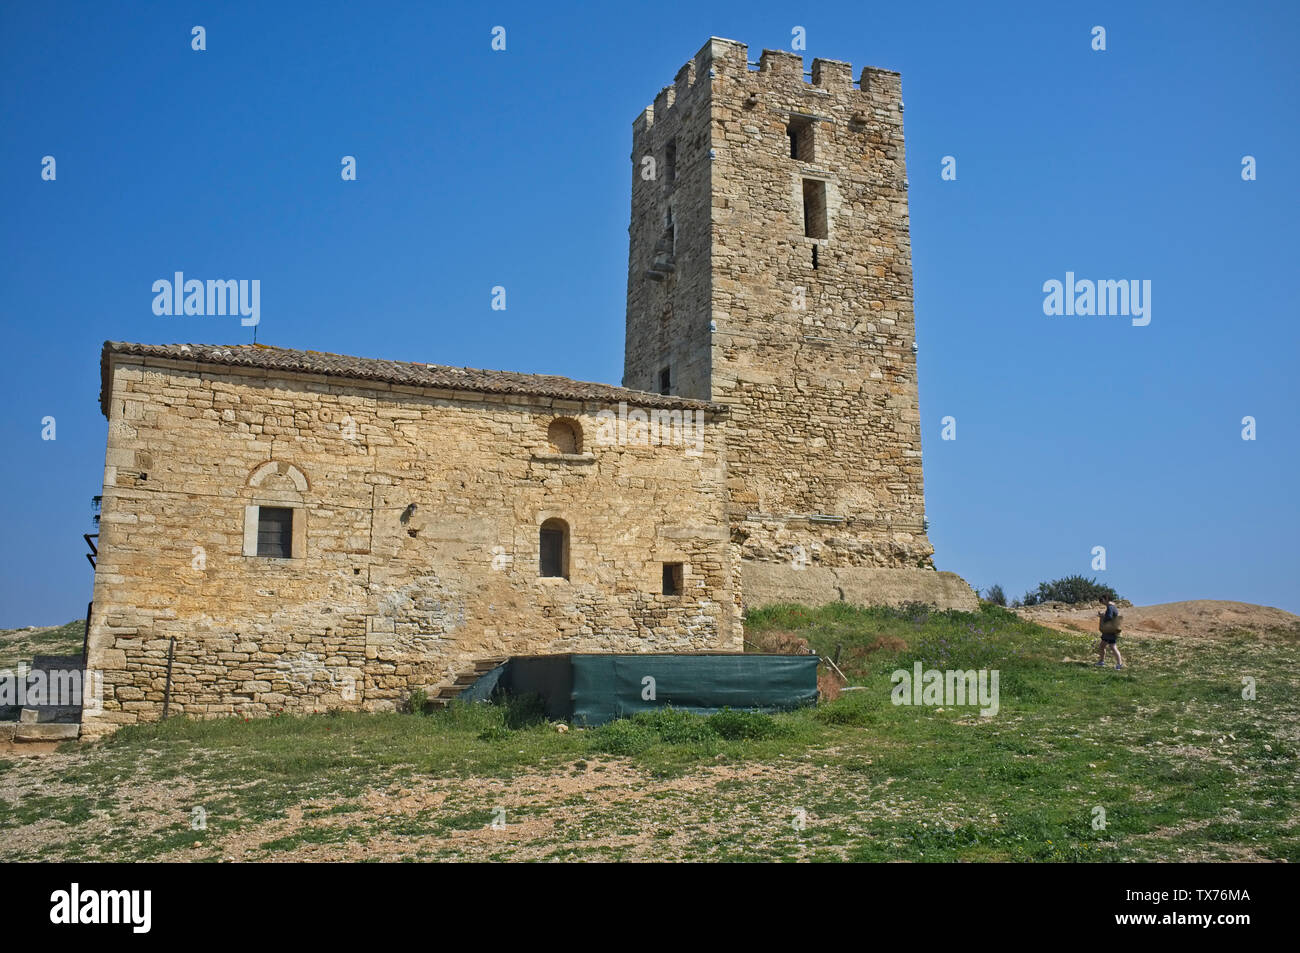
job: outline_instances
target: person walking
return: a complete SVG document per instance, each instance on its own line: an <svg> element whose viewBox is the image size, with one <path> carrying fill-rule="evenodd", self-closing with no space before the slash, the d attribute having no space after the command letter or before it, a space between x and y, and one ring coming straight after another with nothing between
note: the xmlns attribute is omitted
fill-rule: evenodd
<svg viewBox="0 0 1300 953"><path fill-rule="evenodd" d="M1102 596L1098 601L1105 607L1099 613L1099 628L1101 635L1101 640L1099 644L1099 660L1095 667L1105 667L1106 652L1108 648L1114 652L1116 663L1115 667L1118 671L1124 668L1122 656L1118 648L1117 641L1120 634L1120 626L1121 616L1116 606L1108 597Z"/></svg>

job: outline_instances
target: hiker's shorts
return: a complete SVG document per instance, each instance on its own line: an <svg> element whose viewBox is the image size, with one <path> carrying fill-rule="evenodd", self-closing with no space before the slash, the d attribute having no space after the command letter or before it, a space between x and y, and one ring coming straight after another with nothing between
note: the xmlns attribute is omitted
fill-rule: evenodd
<svg viewBox="0 0 1300 953"><path fill-rule="evenodd" d="M1112 634L1103 633L1099 636L1103 642L1114 645L1116 644L1119 633L1110 633Z"/></svg>

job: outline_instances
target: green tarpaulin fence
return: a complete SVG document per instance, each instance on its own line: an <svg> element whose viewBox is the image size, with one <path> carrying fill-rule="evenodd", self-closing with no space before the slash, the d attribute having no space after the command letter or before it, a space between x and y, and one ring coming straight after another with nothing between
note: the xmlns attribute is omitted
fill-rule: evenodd
<svg viewBox="0 0 1300 953"><path fill-rule="evenodd" d="M514 657L473 684L461 697L467 701L486 700L499 691L515 696L531 694L541 697L547 718L594 726L638 712L667 707L704 714L715 713L723 708L777 712L817 703L817 656L738 654L571 654L561 655Z"/></svg>

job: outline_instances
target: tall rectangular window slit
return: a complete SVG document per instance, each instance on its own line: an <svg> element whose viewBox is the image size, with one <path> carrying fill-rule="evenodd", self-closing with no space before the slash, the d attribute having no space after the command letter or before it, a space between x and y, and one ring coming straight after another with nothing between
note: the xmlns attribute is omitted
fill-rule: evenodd
<svg viewBox="0 0 1300 953"><path fill-rule="evenodd" d="M812 179L803 179L803 211L805 237L818 238L828 238L826 187L826 181Z"/></svg>

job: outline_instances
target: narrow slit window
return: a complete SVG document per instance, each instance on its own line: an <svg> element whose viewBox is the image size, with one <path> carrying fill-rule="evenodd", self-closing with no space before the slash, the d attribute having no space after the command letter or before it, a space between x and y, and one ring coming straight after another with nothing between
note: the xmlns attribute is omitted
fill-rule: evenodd
<svg viewBox="0 0 1300 953"><path fill-rule="evenodd" d="M659 393L662 395L671 395L671 374L670 367L663 367L659 374Z"/></svg>
<svg viewBox="0 0 1300 953"><path fill-rule="evenodd" d="M812 179L803 179L803 212L805 237L824 239L828 237L827 205L826 198L826 181Z"/></svg>
<svg viewBox="0 0 1300 953"><path fill-rule="evenodd" d="M664 563L662 567L662 594L666 596L680 596L684 589L684 567L682 563Z"/></svg>
<svg viewBox="0 0 1300 953"><path fill-rule="evenodd" d="M283 558L292 558L292 546L293 509L284 507L264 507L258 507L258 524L257 553L258 557Z"/></svg>
<svg viewBox="0 0 1300 953"><path fill-rule="evenodd" d="M812 249L812 265L815 270L819 268L819 246L813 244Z"/></svg>
<svg viewBox="0 0 1300 953"><path fill-rule="evenodd" d="M675 138L668 143L665 152L665 177L667 182L671 182L675 181L676 175L676 168L677 150Z"/></svg>

